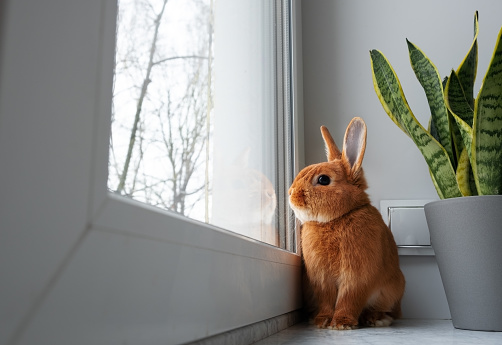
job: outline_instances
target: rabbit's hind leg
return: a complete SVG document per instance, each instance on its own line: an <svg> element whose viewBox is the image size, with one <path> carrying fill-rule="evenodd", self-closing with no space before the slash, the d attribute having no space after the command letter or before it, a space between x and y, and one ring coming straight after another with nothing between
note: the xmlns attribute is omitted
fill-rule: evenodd
<svg viewBox="0 0 502 345"><path fill-rule="evenodd" d="M372 294L372 295L368 301L368 305L364 309L359 318L360 324L373 327L383 327L390 326L394 320L401 316L400 298L396 301L395 295L387 290L378 290Z"/></svg>
<svg viewBox="0 0 502 345"><path fill-rule="evenodd" d="M364 310L359 318L360 325L363 325L373 327L386 327L391 325L394 320L394 318L387 313L382 311L378 311L371 308Z"/></svg>

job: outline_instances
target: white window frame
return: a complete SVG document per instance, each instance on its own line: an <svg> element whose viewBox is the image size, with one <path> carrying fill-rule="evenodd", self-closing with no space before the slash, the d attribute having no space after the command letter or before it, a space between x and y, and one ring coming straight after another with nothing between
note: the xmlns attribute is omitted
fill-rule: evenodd
<svg viewBox="0 0 502 345"><path fill-rule="evenodd" d="M2 186L0 221L4 241L0 245L0 272L7 272L8 277L2 276L0 308L0 343L34 343L75 344L108 343L175 344L196 340L297 310L301 307L301 259L298 255L107 192L107 178L115 31L116 1L92 0L69 3L65 0L55 0L50 3L10 0L5 4L7 20L0 41L0 121L4 129L0 129L0 158L5 165L0 174ZM295 140L301 142L301 95L298 89L293 96ZM40 123L40 116L53 126L50 137L42 128L30 127L29 122ZM30 178L30 160L38 162L36 168L40 183L31 183ZM42 66L24 78L19 78L26 66ZM12 147L24 155L21 161L11 154ZM301 163L301 155L295 154L295 171ZM298 11L299 2L293 1L292 12ZM292 68L295 72L301 64L294 60ZM46 159L39 159L40 152L46 152ZM20 207L27 217L19 217ZM37 46L42 41L47 47Z"/></svg>

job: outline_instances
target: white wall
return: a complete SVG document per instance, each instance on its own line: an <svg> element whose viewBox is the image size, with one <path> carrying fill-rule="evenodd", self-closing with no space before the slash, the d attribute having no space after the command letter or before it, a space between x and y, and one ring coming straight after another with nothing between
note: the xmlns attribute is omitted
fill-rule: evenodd
<svg viewBox="0 0 502 345"><path fill-rule="evenodd" d="M345 129L351 118L355 116L363 117L368 127L368 143L363 166L369 185L369 193L374 205L378 206L380 200L391 199L416 200L438 199L429 177L428 169L422 157L410 139L395 126L385 113L374 91L371 72L369 50L378 48L387 56L398 75L411 108L422 124L427 125L430 114L424 93L410 66L406 42L406 38L420 47L433 61L442 76L446 76L452 68L457 68L471 45L473 34L473 18L475 10L479 10L479 56L477 90L488 65L502 21L502 1L428 0L417 2L394 0L364 1L359 0L310 0L302 2L303 30L305 141L306 165L325 160L323 145L319 130L320 125L324 124L330 129L336 142L341 144ZM408 281L407 291L403 303L404 317L432 317L443 318L449 315L434 257L401 257L401 264Z"/></svg>

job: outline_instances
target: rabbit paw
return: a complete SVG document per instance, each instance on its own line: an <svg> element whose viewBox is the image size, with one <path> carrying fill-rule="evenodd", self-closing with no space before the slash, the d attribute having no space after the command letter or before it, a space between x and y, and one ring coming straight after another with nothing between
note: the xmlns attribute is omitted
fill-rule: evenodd
<svg viewBox="0 0 502 345"><path fill-rule="evenodd" d="M357 329L358 327L358 322L352 318L346 317L336 317L338 318L333 319L331 323L328 328L334 330L348 330Z"/></svg>
<svg viewBox="0 0 502 345"><path fill-rule="evenodd" d="M328 324L330 323L331 319L330 317L322 316L316 316L313 323L319 328L327 328Z"/></svg>
<svg viewBox="0 0 502 345"><path fill-rule="evenodd" d="M371 327L386 327L391 325L394 319L390 316L387 314L383 312L374 312L373 314L367 315L364 321L364 324Z"/></svg>

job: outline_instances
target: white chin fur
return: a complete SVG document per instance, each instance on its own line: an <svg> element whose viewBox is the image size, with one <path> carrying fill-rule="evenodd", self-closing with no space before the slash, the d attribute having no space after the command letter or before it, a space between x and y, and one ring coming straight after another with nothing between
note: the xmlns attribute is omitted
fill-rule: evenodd
<svg viewBox="0 0 502 345"><path fill-rule="evenodd" d="M328 215L316 214L313 213L309 210L301 209L291 206L295 214L296 218L298 218L299 219L301 223L312 221L323 223L328 222L332 220L332 217L326 216Z"/></svg>

